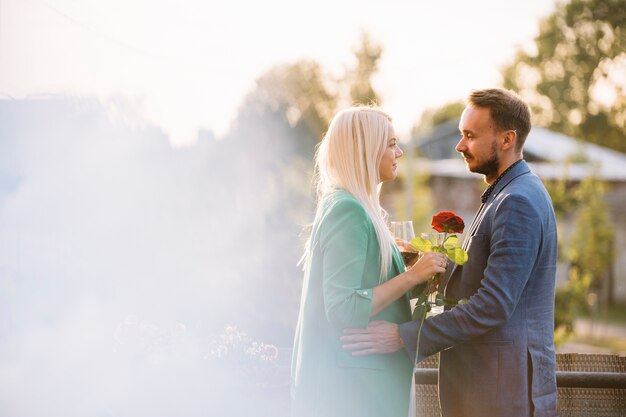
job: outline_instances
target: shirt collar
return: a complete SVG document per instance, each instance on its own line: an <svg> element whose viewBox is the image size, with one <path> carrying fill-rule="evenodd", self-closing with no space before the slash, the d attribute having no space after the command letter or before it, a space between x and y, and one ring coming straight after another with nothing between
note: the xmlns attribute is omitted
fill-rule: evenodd
<svg viewBox="0 0 626 417"><path fill-rule="evenodd" d="M519 160L510 165L489 187L485 190L481 196L481 201L483 204L487 201L489 197L493 192L496 186L504 176L523 160L524 159L519 159Z"/></svg>

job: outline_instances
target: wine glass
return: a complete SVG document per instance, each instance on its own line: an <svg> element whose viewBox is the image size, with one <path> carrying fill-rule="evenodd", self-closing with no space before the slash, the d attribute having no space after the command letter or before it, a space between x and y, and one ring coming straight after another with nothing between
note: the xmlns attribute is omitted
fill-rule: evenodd
<svg viewBox="0 0 626 417"><path fill-rule="evenodd" d="M389 224L391 231L395 239L404 261L406 267L412 264L414 259L420 254L409 246L410 241L415 238L415 235L412 221L394 221Z"/></svg>

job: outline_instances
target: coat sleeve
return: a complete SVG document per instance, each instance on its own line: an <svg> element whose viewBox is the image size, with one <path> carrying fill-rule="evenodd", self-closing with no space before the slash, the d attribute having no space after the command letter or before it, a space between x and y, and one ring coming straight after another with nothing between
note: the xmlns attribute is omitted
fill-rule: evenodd
<svg viewBox="0 0 626 417"><path fill-rule="evenodd" d="M450 310L425 320L421 331L419 351L417 360L420 361L431 355L479 336L507 322L516 308L538 256L538 252L542 237L542 218L535 207L526 197L518 195L506 195L497 205L493 218L491 241L487 263L479 290L469 299L467 304L457 306ZM413 321L400 325L401 337L410 356L415 360L419 321Z"/></svg>
<svg viewBox="0 0 626 417"><path fill-rule="evenodd" d="M372 306L372 288L362 288L362 279L365 269L368 244L370 236L373 231L373 226L367 214L361 205L355 200L347 199L338 201L331 209L324 220L324 224L321 230L320 242L323 259L323 293L325 313L330 323L338 329L342 329L346 327L366 327L368 323Z"/></svg>

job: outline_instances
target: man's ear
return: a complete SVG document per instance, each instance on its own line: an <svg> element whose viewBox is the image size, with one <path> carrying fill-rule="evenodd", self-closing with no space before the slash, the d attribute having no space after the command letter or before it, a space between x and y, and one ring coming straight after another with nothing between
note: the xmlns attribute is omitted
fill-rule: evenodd
<svg viewBox="0 0 626 417"><path fill-rule="evenodd" d="M502 139L502 150L507 150L511 148L514 148L517 140L517 134L515 130L510 130L505 132L504 131L504 135Z"/></svg>

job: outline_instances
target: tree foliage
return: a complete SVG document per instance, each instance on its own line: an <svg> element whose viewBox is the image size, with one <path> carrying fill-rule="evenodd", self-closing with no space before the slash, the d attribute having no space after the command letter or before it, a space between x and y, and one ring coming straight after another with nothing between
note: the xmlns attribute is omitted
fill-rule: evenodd
<svg viewBox="0 0 626 417"><path fill-rule="evenodd" d="M599 287L604 275L614 259L615 253L615 237L607 206L603 198L606 186L603 182L593 177L589 177L580 183L576 191L577 197L581 204L569 248L568 258L572 261L572 266L589 275L593 286Z"/></svg>
<svg viewBox="0 0 626 417"><path fill-rule="evenodd" d="M253 300L247 307L263 313L257 317L260 326L283 327L286 335L291 333L297 313L297 306L300 270L297 263L302 251L302 244L298 239L302 226L308 223L313 209L310 191L311 163L315 145L321 138L335 109L336 98L326 85L327 76L316 62L300 61L296 63L277 65L259 77L253 90L248 93L239 109L237 117L222 145L231 151L224 154L232 163L228 179L234 183L231 189L236 204L233 208L246 226L236 228L246 256L239 267L240 273L248 278L249 283L242 292L245 299Z"/></svg>
<svg viewBox="0 0 626 417"><path fill-rule="evenodd" d="M250 283L242 292L245 298L253 300L249 308L264 313L256 318L268 326L280 325L290 329L296 320L302 272L296 264L302 253L303 242L298 239L304 225L311 223L314 206L310 188L315 145L321 140L336 109L342 92L353 94L352 98L364 103L377 98L370 81L383 48L376 47L365 37L361 48L355 52L357 63L356 68L343 77L340 85L315 61L304 60L293 63L276 65L258 78L255 86L247 95L239 109L237 117L223 143L223 154L232 162L228 180L233 182L232 198L236 203L233 209L247 226L237 238L242 242L242 252L247 253L240 268ZM282 296L276 298L277 288Z"/></svg>
<svg viewBox="0 0 626 417"><path fill-rule="evenodd" d="M626 9L624 0L572 0L566 3L558 3L555 12L540 23L540 32L534 43L534 51L520 50L513 62L503 70L504 87L515 90L530 103L533 110L534 123L590 142L626 152L626 81L623 76L626 71Z"/></svg>
<svg viewBox="0 0 626 417"><path fill-rule="evenodd" d="M589 309L588 295L597 294L605 283L604 279L615 257L615 237L604 197L606 190L606 184L591 175L578 184L574 184L567 178L546 183L547 188L551 195L559 224L564 223L571 215L574 219L574 228L569 236L563 236L563 227L559 227L560 231L559 250L560 260L569 266L567 283L557 288L555 307L555 330L558 341L565 341L573 331L573 319L581 312ZM604 300L605 304L611 300Z"/></svg>
<svg viewBox="0 0 626 417"><path fill-rule="evenodd" d="M371 40L370 36L364 33L361 38L360 47L353 52L357 61L357 65L348 75L348 81L350 85L350 97L353 104L368 104L372 103L381 104L380 98L375 92L371 82L372 76L378 71L378 62L382 56L383 47Z"/></svg>
<svg viewBox="0 0 626 417"><path fill-rule="evenodd" d="M459 120L462 113L465 107L465 103L461 100L444 104L443 106L435 108L427 108L422 114L419 120L412 129L411 136L416 136L427 132L435 126L439 125L448 121Z"/></svg>
<svg viewBox="0 0 626 417"><path fill-rule="evenodd" d="M239 128L249 122L249 118L261 119L270 114L283 119L290 127L319 140L325 131L336 107L337 97L328 86L329 78L324 72L318 63L314 61L299 61L292 64L284 64L273 67L258 79L254 90L249 93L240 109L237 124ZM301 139L301 135L295 135L294 139Z"/></svg>

